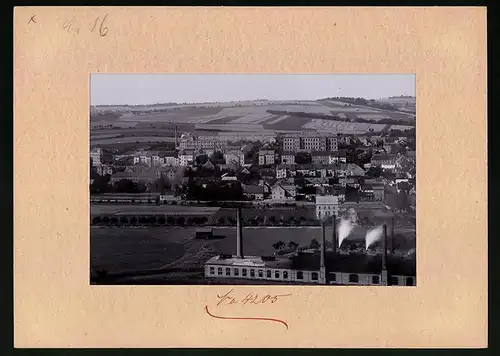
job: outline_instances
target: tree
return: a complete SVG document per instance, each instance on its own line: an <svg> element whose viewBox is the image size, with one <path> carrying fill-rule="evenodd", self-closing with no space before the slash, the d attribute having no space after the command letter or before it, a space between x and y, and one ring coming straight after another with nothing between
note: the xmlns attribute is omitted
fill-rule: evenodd
<svg viewBox="0 0 500 356"><path fill-rule="evenodd" d="M185 221L185 218L183 217L178 217L177 220L177 224L180 225L184 225Z"/></svg>
<svg viewBox="0 0 500 356"><path fill-rule="evenodd" d="M195 162L197 165L201 165L206 163L208 160L209 159L207 155L205 154L201 155L198 155L195 160Z"/></svg>
<svg viewBox="0 0 500 356"><path fill-rule="evenodd" d="M295 160L296 164L310 164L312 159L310 154L307 152L300 152L296 154Z"/></svg>
<svg viewBox="0 0 500 356"><path fill-rule="evenodd" d="M210 161L214 164L223 164L225 163L225 159L223 153L219 151L215 151L210 157Z"/></svg>
<svg viewBox="0 0 500 356"><path fill-rule="evenodd" d="M175 218L171 216L168 216L166 220L167 224L170 225L174 225L175 223Z"/></svg>
<svg viewBox="0 0 500 356"><path fill-rule="evenodd" d="M99 194L108 193L112 191L112 187L109 184L110 180L110 176L108 175L101 176L97 175L94 179L93 183L91 185L90 190L91 194Z"/></svg>
<svg viewBox="0 0 500 356"><path fill-rule="evenodd" d="M274 249L278 251L282 251L285 246L286 246L284 242L280 240L280 241L275 242L272 246Z"/></svg>
<svg viewBox="0 0 500 356"><path fill-rule="evenodd" d="M365 176L375 178L379 178L382 173L383 169L379 166L372 166L366 171Z"/></svg>
<svg viewBox="0 0 500 356"><path fill-rule="evenodd" d="M158 223L161 225L164 225L166 221L165 217L164 216L160 216L158 219Z"/></svg>
<svg viewBox="0 0 500 356"><path fill-rule="evenodd" d="M288 243L288 247L291 249L296 250L299 246L299 244L293 241L289 241Z"/></svg>
<svg viewBox="0 0 500 356"><path fill-rule="evenodd" d="M310 244L310 248L313 249L319 249L321 246L317 239L312 239L312 240Z"/></svg>

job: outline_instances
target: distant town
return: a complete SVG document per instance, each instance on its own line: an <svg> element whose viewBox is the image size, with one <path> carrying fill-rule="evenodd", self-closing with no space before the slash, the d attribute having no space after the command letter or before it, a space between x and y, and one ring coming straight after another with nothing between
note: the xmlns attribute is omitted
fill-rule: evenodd
<svg viewBox="0 0 500 356"><path fill-rule="evenodd" d="M90 113L91 283L118 284L161 284L264 283L283 284L416 285L415 243L416 177L415 97L401 96L378 100L339 97L310 101L273 102L265 100L223 103L173 103L144 106L93 106Z"/></svg>

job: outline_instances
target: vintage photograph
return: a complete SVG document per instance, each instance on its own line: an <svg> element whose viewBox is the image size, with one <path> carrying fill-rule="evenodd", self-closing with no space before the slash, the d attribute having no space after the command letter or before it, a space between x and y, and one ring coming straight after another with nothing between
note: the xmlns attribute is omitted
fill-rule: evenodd
<svg viewBox="0 0 500 356"><path fill-rule="evenodd" d="M97 285L246 285L416 286L416 104L415 74L113 74L90 74L89 188L90 192L90 283Z"/></svg>

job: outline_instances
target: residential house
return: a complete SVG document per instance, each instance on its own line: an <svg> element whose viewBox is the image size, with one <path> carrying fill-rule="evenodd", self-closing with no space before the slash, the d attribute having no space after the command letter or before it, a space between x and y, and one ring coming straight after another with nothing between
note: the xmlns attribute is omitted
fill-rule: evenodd
<svg viewBox="0 0 500 356"><path fill-rule="evenodd" d="M215 166L211 161L207 159L207 161L201 166L206 170L215 170Z"/></svg>
<svg viewBox="0 0 500 356"><path fill-rule="evenodd" d="M312 153L311 151L312 163L315 164L329 164L329 156L333 153L321 151L313 151Z"/></svg>
<svg viewBox="0 0 500 356"><path fill-rule="evenodd" d="M283 184L280 182L278 182L272 187L271 192L272 198L273 200L284 201L295 201L296 193L296 187L295 185Z"/></svg>
<svg viewBox="0 0 500 356"><path fill-rule="evenodd" d="M180 166L187 166L193 163L194 159L195 159L195 155L193 150L183 150L179 156L180 160Z"/></svg>
<svg viewBox="0 0 500 356"><path fill-rule="evenodd" d="M281 164L287 164L291 165L295 164L295 153L290 151L283 151L281 155Z"/></svg>
<svg viewBox="0 0 500 356"><path fill-rule="evenodd" d="M96 167L97 174L101 176L108 175L112 175L114 170L113 167L114 166L101 165Z"/></svg>
<svg viewBox="0 0 500 356"><path fill-rule="evenodd" d="M235 173L233 172L229 172L221 175L221 180L224 181L237 181L237 178Z"/></svg>
<svg viewBox="0 0 500 356"><path fill-rule="evenodd" d="M383 169L393 170L396 166L396 157L393 155L374 155L371 160L372 167L373 166L379 166Z"/></svg>
<svg viewBox="0 0 500 356"><path fill-rule="evenodd" d="M163 166L179 166L180 164L180 160L177 154L177 152L173 151L169 152L162 152L160 155L160 164Z"/></svg>
<svg viewBox="0 0 500 356"><path fill-rule="evenodd" d="M264 198L264 188L263 186L253 185L243 185L243 192L244 196L248 199L255 200L263 200Z"/></svg>
<svg viewBox="0 0 500 356"><path fill-rule="evenodd" d="M270 193L271 195L272 186L273 186L275 182L273 181L271 181L267 182L262 179L260 179L258 185L263 187L264 191L264 198L266 198Z"/></svg>
<svg viewBox="0 0 500 356"><path fill-rule="evenodd" d="M346 163L347 161L347 156L345 151L338 151L336 152L330 152L329 157L328 164L342 163Z"/></svg>
<svg viewBox="0 0 500 356"><path fill-rule="evenodd" d="M353 163L348 163L345 171L347 176L365 176L365 170L357 165Z"/></svg>
<svg viewBox="0 0 500 356"><path fill-rule="evenodd" d="M279 179L287 178L287 177L291 176L290 173L291 170L294 170L294 165L281 164L276 167L276 178Z"/></svg>
<svg viewBox="0 0 500 356"><path fill-rule="evenodd" d="M238 166L234 164L219 164L216 166L218 166L221 172L236 172L238 168ZM273 172L274 174L274 171Z"/></svg>
<svg viewBox="0 0 500 356"><path fill-rule="evenodd" d="M347 177L340 177L339 180L339 184L340 184L344 187L346 187L348 185L355 188L359 188L360 186L359 179L356 177L349 176L351 177L345 176Z"/></svg>
<svg viewBox="0 0 500 356"><path fill-rule="evenodd" d="M241 174L247 175L251 173L249 169L247 167L243 167L239 172Z"/></svg>
<svg viewBox="0 0 500 356"><path fill-rule="evenodd" d="M225 157L226 164L237 164L241 165L245 164L245 156L243 152L234 150L235 151L229 151L224 154L224 159Z"/></svg>
<svg viewBox="0 0 500 356"><path fill-rule="evenodd" d="M316 208L316 217L321 220L334 215L338 216L339 208L339 200L338 196L333 195L329 195L321 196L317 195L315 204Z"/></svg>
<svg viewBox="0 0 500 356"><path fill-rule="evenodd" d="M100 148L92 148L90 151L90 157L92 161L92 165L95 166L100 166L101 164L101 159L103 154L103 150Z"/></svg>
<svg viewBox="0 0 500 356"><path fill-rule="evenodd" d="M157 175L156 173L157 178L159 178L163 177L167 178L169 182L173 182L175 179L177 175L177 171L176 167L170 166L164 166L156 169Z"/></svg>
<svg viewBox="0 0 500 356"><path fill-rule="evenodd" d="M186 133L180 136L179 142L179 146L181 150L189 149L196 150L212 149L215 150L224 150L227 144L227 141L223 140L220 136L216 135L208 136L196 136L191 133Z"/></svg>
<svg viewBox="0 0 500 356"><path fill-rule="evenodd" d="M276 177L276 173L275 169L271 168L260 168L258 171L259 175L264 179L271 179Z"/></svg>
<svg viewBox="0 0 500 356"><path fill-rule="evenodd" d="M379 201L384 201L385 199L385 189L384 185L380 184L374 184L373 187L374 200Z"/></svg>
<svg viewBox="0 0 500 356"><path fill-rule="evenodd" d="M259 165L273 165L275 162L275 151L273 150L260 150L258 156L259 154Z"/></svg>

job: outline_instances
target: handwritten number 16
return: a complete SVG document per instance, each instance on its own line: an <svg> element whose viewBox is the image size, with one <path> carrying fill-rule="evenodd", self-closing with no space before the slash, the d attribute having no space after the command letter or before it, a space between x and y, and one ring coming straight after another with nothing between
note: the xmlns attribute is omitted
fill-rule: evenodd
<svg viewBox="0 0 500 356"><path fill-rule="evenodd" d="M102 20L100 24L99 30L99 34L103 37L108 33L108 27L104 26L104 23L108 15L107 13ZM91 32L93 32L94 31L96 27L100 17L97 17L92 28Z"/></svg>

